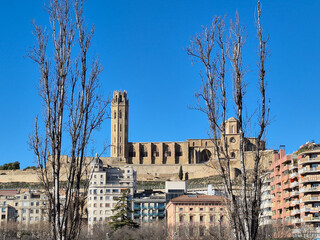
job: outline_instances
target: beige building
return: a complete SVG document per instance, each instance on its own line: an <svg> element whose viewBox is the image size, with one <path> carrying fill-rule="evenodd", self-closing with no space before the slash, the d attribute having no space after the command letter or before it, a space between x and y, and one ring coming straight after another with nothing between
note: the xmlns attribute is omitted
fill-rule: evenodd
<svg viewBox="0 0 320 240"><path fill-rule="evenodd" d="M0 225L10 222L17 222L22 225L27 226L34 224L38 224L47 221L47 200L46 196L43 192L37 191L28 191L24 192L15 190L0 190L0 198L1 218Z"/></svg>
<svg viewBox="0 0 320 240"><path fill-rule="evenodd" d="M185 235L192 236L198 236L200 237L206 235L206 231L211 227L221 227L222 224L227 224L227 216L226 212L225 200L222 196L204 195L182 195L178 197L173 199L168 203L166 207L167 213L167 226L173 231L175 235L183 236L187 226L189 232Z"/></svg>
<svg viewBox="0 0 320 240"><path fill-rule="evenodd" d="M213 143L210 139L188 139L183 142L128 142L129 120L129 102L126 91L114 91L113 98L111 104L111 159L116 160L123 163L135 165L138 175L143 172L141 165L152 166L158 171L160 178L162 173L158 166L177 165L175 166L186 165L203 165L214 158ZM232 158L231 163L232 168L235 175L240 172L239 150L240 146L240 138L238 122L235 118L231 117L226 121L227 136L229 147L229 154ZM245 145L245 149L247 157L247 168L253 167L253 152L256 140L255 138L246 138ZM268 168L272 161L272 151L266 151L263 163ZM200 175L205 172L199 168L195 167ZM149 171L153 177L157 177L157 172ZM265 145L264 141L260 149L265 150ZM212 176L212 172L206 174Z"/></svg>

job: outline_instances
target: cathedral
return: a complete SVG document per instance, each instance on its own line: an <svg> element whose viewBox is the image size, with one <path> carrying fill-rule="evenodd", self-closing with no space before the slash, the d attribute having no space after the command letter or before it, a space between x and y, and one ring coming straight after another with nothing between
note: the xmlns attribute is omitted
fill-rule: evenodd
<svg viewBox="0 0 320 240"><path fill-rule="evenodd" d="M111 159L127 164L132 164L138 169L150 170L150 175L157 175L156 170L161 174L161 166L194 166L198 165L203 167L210 159L214 155L213 150L213 142L209 139L188 139L183 142L128 142L129 112L129 102L126 91L114 91L113 98L111 104ZM229 156L231 156L231 164L235 177L240 168L239 154L240 140L240 135L238 129L238 122L233 116L226 121L227 138L229 143ZM246 138L245 151L248 167L253 166L253 152L255 145L256 138ZM272 160L270 156L263 159L263 164L267 167ZM260 149L269 154L271 150L265 150L265 143L263 143ZM143 166L149 166L149 168L140 168ZM196 168L200 171L197 167L193 169L197 172Z"/></svg>

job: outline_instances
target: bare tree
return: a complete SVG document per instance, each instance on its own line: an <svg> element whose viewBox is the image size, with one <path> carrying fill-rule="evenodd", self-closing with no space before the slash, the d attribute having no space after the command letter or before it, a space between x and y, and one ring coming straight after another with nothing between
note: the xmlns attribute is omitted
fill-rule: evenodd
<svg viewBox="0 0 320 240"><path fill-rule="evenodd" d="M38 43L29 51L30 58L39 65L40 73L40 89L39 93L44 107L43 120L43 125L36 119L33 133L30 137L30 145L35 154L40 170L40 177L48 198L49 206L49 218L53 239L78 239L80 232L89 182L91 171L85 157L92 132L99 127L104 118L108 103L98 93L99 81L98 77L103 68L96 57L89 65L88 52L94 32L94 28L87 29L84 22L83 11L84 0L51 0L47 7L50 24L50 31L44 28L34 24L34 34ZM53 56L47 53L49 39L52 40ZM61 185L62 174L65 174L66 184ZM68 157L62 155L67 152Z"/></svg>
<svg viewBox="0 0 320 240"><path fill-rule="evenodd" d="M258 134L255 141L254 156L254 164L253 169L249 171L246 166L247 162L245 151L246 141L246 128L248 121L244 116L244 99L247 83L244 78L246 69L243 63L243 48L246 40L245 29L241 24L238 14L236 13L235 21L230 21L230 34L228 38L225 36L226 29L223 17L214 17L210 27L205 27L202 33L197 35L192 39L190 47L187 48L187 53L195 60L203 64L205 73L200 75L202 82L202 86L200 90L196 95L199 104L194 108L205 113L209 121L210 127L209 135L212 140L214 148L214 154L213 159L210 163L210 166L218 170L221 175L228 202L230 223L234 237L239 240L241 239L250 240L257 239L258 234L261 196L261 182L260 178L261 170L261 160L262 156L261 147L268 122L269 106L266 101L265 64L267 53L266 47L267 41L264 37L260 21L261 17L261 4L258 0L256 25L259 44L258 50L259 56L258 66L259 72L258 82L260 95L260 101L258 102L257 121ZM236 113L240 138L239 156L241 169L240 184L236 187L232 181L230 148L228 144L228 135L225 123L228 115L228 110L233 107ZM228 86L232 86L233 103L228 102ZM230 83L226 69L228 58L231 66Z"/></svg>

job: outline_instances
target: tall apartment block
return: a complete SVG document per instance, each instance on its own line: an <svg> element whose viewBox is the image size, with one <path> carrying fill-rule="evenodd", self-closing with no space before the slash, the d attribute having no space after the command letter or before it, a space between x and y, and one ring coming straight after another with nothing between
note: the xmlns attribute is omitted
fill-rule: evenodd
<svg viewBox="0 0 320 240"><path fill-rule="evenodd" d="M301 147L298 151L298 168L300 188L300 202L301 220L302 230L305 228L310 230L316 238L320 236L320 185L319 187L320 179L320 144L308 144Z"/></svg>
<svg viewBox="0 0 320 240"><path fill-rule="evenodd" d="M271 189L271 194L275 197L273 198L272 213L272 218L276 223L286 224L290 223L290 210L289 212L290 204L290 182L289 171L290 165L292 160L291 155L286 155L284 149L282 149L278 152L275 152L274 157L274 161L270 169L271 171L270 177L272 182L270 183Z"/></svg>
<svg viewBox="0 0 320 240"><path fill-rule="evenodd" d="M117 202L117 198L121 196L123 191L129 191L129 197L131 200L133 195L136 190L136 173L131 166L115 167L108 166L104 167L102 161L96 156L91 165L93 172L92 178L90 182L87 207L88 211L88 224L91 228L94 224L109 221L110 217L114 214L112 211L115 206Z"/></svg>
<svg viewBox="0 0 320 240"><path fill-rule="evenodd" d="M279 223L274 226L280 226L279 222L284 226L292 229L290 235L299 237L305 234L314 237L320 237L320 158L320 144L308 143L301 146L298 151L291 155L285 155L285 150L283 149L274 154L274 161L270 169L271 171L270 179L271 193L273 196L272 219Z"/></svg>

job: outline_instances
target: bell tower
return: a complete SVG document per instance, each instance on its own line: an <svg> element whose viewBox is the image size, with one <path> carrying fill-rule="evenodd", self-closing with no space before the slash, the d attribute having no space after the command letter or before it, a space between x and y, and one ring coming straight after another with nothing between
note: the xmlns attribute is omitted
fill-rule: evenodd
<svg viewBox="0 0 320 240"><path fill-rule="evenodd" d="M127 98L127 91L115 91L113 94L113 98L111 104L111 157L127 158L128 154L128 148L127 150L128 142L128 112L129 102Z"/></svg>

